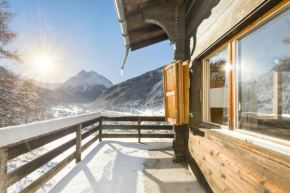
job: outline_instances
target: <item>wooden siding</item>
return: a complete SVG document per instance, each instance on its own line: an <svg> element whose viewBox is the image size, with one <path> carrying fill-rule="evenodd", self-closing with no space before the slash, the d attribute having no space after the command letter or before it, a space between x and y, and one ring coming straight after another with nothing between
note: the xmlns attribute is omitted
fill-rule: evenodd
<svg viewBox="0 0 290 193"><path fill-rule="evenodd" d="M204 134L204 137L194 134L188 130L188 148L189 154L186 159L189 160L193 158L199 167L206 180L213 192L241 192L245 193L247 192L251 193L258 192L279 193L286 192L290 189L290 185L289 181L290 177L290 169L286 166L273 161L227 141L226 137L223 139L210 134L210 132Z"/></svg>
<svg viewBox="0 0 290 193"><path fill-rule="evenodd" d="M249 18L253 12L257 10L261 7L268 4L273 4L276 2L272 0L269 1L265 0L221 0L219 1L204 1L202 6L206 7L207 11L199 10L196 11L194 5L191 12L198 12L199 16L195 14L190 13L187 17L186 30L186 37L187 53L188 53L190 37L194 35L195 41L195 49L191 57L191 61L198 57L209 49L217 42L228 34L232 32L239 24ZM189 19L194 16L195 20ZM281 0L277 0L276 3L281 2ZM212 2L218 2L217 4ZM237 33L236 29L234 33Z"/></svg>

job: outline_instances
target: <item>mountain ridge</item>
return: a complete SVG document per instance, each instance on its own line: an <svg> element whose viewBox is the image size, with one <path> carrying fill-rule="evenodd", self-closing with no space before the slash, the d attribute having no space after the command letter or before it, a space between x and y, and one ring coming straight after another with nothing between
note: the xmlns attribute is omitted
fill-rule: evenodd
<svg viewBox="0 0 290 193"><path fill-rule="evenodd" d="M89 105L92 109L96 109L100 108L108 110L113 110L124 111L130 109L158 108L163 108L163 89L162 68L158 68L158 69L147 72L141 75L125 81L115 85L111 87L100 95L98 99L97 99Z"/></svg>

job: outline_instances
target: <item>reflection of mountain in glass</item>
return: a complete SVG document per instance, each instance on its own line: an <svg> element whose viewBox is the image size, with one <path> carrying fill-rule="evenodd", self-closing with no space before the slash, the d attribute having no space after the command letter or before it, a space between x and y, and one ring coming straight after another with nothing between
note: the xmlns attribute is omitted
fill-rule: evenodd
<svg viewBox="0 0 290 193"><path fill-rule="evenodd" d="M250 81L243 82L242 85L240 84L242 91L243 91L241 95L242 99L252 101L247 98L256 99L257 103L255 108L258 114L267 115L273 115L274 111L275 90L274 79L274 72L282 72L282 89L279 89L280 92L282 92L282 113L285 114L290 115L290 57L286 57L288 58L281 59L279 63L272 68L269 72L259 75L255 80L253 79ZM244 112L255 112L251 103L248 102L243 104L242 108Z"/></svg>

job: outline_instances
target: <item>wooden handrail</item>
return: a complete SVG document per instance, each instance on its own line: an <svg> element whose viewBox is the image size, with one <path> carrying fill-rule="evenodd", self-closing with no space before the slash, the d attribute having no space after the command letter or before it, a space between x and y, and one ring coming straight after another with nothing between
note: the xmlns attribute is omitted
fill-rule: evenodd
<svg viewBox="0 0 290 193"><path fill-rule="evenodd" d="M165 122L165 117L153 117L133 116L113 117L101 116L94 119L82 122L76 125L64 128L38 136L5 146L0 148L0 193L7 193L7 188L25 177L45 164L69 149L75 145L76 150L70 155L21 191L22 192L35 192L73 160L76 159L76 163L81 161L81 153L87 149L91 145L99 139L99 143L104 138L138 138L138 142L140 143L142 138L173 138L173 134L142 134L140 130L172 130L172 125L141 125L142 122ZM7 172L7 165L8 161L21 155L36 149L49 143L73 133L76 132L76 137L48 152L8 173ZM108 129L135 130L139 132L135 134L115 134L103 133L102 131ZM139 124L133 125L122 125L118 124L110 125L105 125L102 123L113 122L129 122L136 122ZM82 144L82 141L96 132L99 132L85 144ZM89 126L93 126L87 131L82 129ZM97 123L99 125L93 125Z"/></svg>

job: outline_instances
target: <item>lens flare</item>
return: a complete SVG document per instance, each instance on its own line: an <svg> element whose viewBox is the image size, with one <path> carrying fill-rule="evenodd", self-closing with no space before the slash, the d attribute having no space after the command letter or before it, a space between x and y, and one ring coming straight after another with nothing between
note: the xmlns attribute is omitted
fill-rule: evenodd
<svg viewBox="0 0 290 193"><path fill-rule="evenodd" d="M51 72L51 71L53 67L53 65L51 59L47 57L43 56L39 57L37 57L34 62L34 64L37 69L40 73L47 73Z"/></svg>
<svg viewBox="0 0 290 193"><path fill-rule="evenodd" d="M224 70L227 72L231 71L232 67L231 65L227 63L224 67Z"/></svg>

